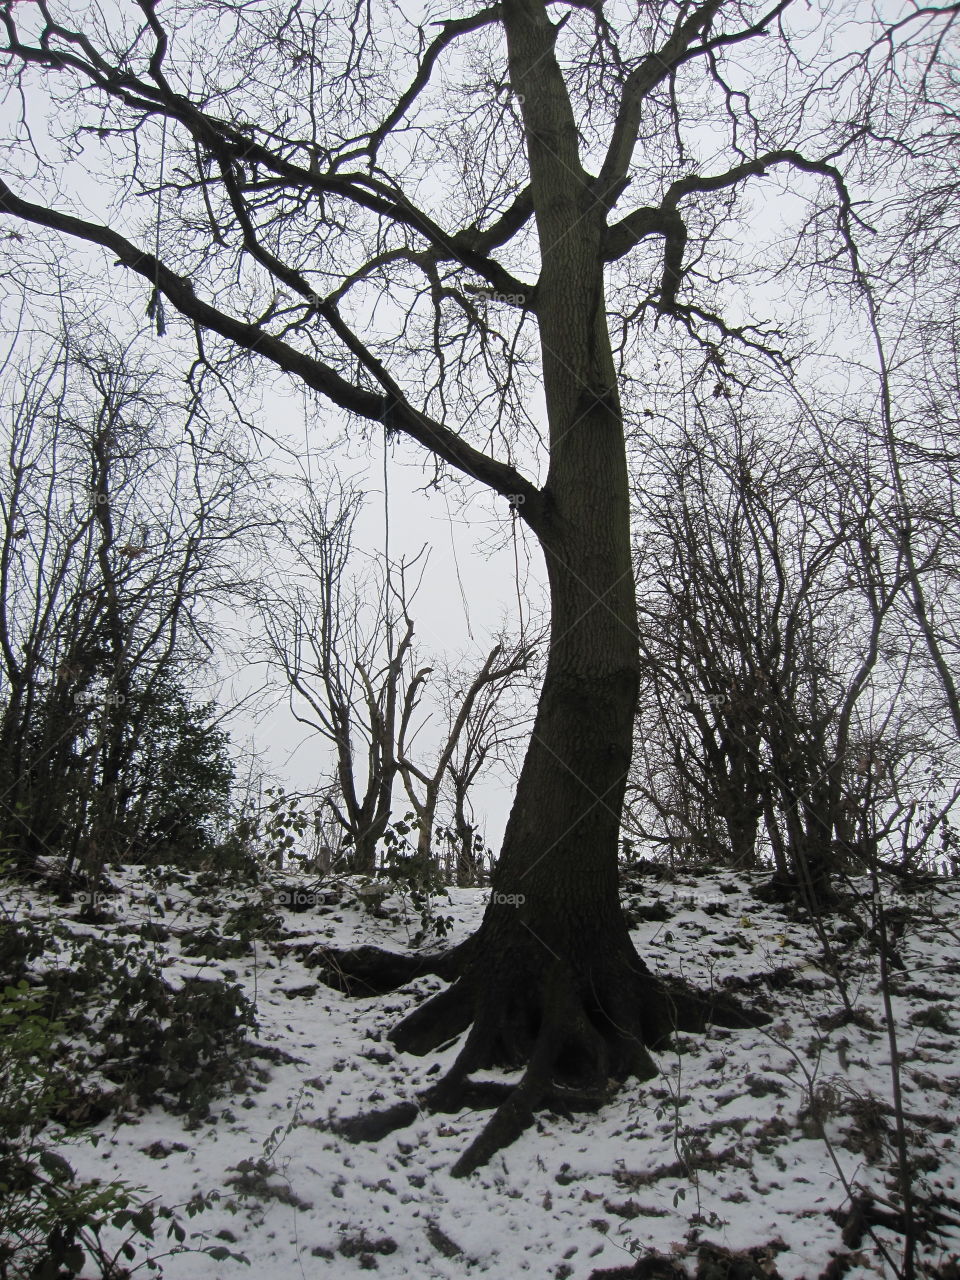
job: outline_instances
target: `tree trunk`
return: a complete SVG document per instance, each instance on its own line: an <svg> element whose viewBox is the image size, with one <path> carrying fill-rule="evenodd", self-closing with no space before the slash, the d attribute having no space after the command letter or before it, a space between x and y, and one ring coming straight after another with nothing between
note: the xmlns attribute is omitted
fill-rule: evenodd
<svg viewBox="0 0 960 1280"><path fill-rule="evenodd" d="M767 832L774 858L777 876L780 881L785 883L789 876L789 864L782 835L776 816L772 799L768 792L764 798L764 818Z"/></svg>
<svg viewBox="0 0 960 1280"><path fill-rule="evenodd" d="M386 821L365 822L362 818L356 829L353 850L348 861L350 870L352 874L373 876L376 872L377 850L379 842L387 825Z"/></svg>
<svg viewBox="0 0 960 1280"><path fill-rule="evenodd" d="M456 838L456 883L458 887L470 887L479 883L482 869L477 856L477 835L475 827L468 819L464 794L457 790L454 803L454 830Z"/></svg>
<svg viewBox="0 0 960 1280"><path fill-rule="evenodd" d="M342 829L353 841L352 851L347 858L348 869L352 874L372 876L376 874L378 849L391 818L394 769L383 770L376 788L368 786L362 801L357 798L349 762L351 758L348 753L341 753L339 774L343 801L343 811L334 803L331 807Z"/></svg>
<svg viewBox="0 0 960 1280"><path fill-rule="evenodd" d="M754 870L757 865L756 848L759 829L760 811L752 807L752 798L741 793L733 797L726 816L726 823L730 847L730 866L737 870Z"/></svg>
<svg viewBox="0 0 960 1280"><path fill-rule="evenodd" d="M494 875L487 912L460 980L409 1016L392 1034L398 1047L423 1054L473 1025L453 1070L434 1092L435 1106L456 1105L469 1071L488 1065L528 1066L521 1084L454 1168L461 1175L476 1167L525 1128L534 1105L555 1086L602 1092L610 1078L649 1077L655 1070L645 1045L659 1043L672 1025L668 1000L637 955L621 911L618 889L618 840L631 748L639 671L624 435L603 308L601 271L584 247L589 220L563 246L571 267L550 291L551 272L541 280L541 324L546 395L553 439L552 461L537 531L545 554L551 593L551 647L535 723ZM589 321L577 336L576 318L587 297Z"/></svg>
<svg viewBox="0 0 960 1280"><path fill-rule="evenodd" d="M470 1172L524 1129L537 1102L562 1090L603 1096L610 1078L650 1077L656 1070L645 1046L659 1044L677 1022L671 999L637 956L621 911L618 888L618 841L638 684L629 543L622 528L626 503L617 511L618 473L614 436L606 409L585 415L584 432L593 442L594 475L585 470L571 493L569 518L553 517L550 540L545 540L553 605L552 646L532 736L493 878L490 903L460 979L403 1021L391 1035L398 1048L424 1054L472 1026L456 1064L429 1099L441 1110L461 1103L469 1072L488 1065L527 1066L523 1080L454 1168L457 1174ZM588 536L575 508L600 501L609 515L598 536ZM608 484L599 485L600 458L607 463Z"/></svg>
<svg viewBox="0 0 960 1280"><path fill-rule="evenodd" d="M434 829L436 820L436 807L439 798L437 788L431 784L427 786L425 795L422 802L414 802L419 825L417 836L417 856L425 870L434 862L433 846Z"/></svg>
<svg viewBox="0 0 960 1280"><path fill-rule="evenodd" d="M551 460L541 508L531 523L545 555L551 598L551 645L535 722L492 882L491 900L460 979L403 1021L392 1033L398 1048L425 1053L472 1026L452 1071L433 1091L434 1106L457 1106L470 1070L489 1065L527 1066L523 1079L454 1168L456 1174L471 1172L525 1128L536 1105L557 1086L602 1093L609 1078L649 1077L656 1071L645 1046L660 1042L672 1025L670 1001L635 952L619 903L618 846L640 672L630 529L629 488L622 415L606 319L602 245L606 212L580 162L576 126L553 50L554 29L540 0L506 0L503 6L512 81L523 109L542 266L537 301Z"/></svg>

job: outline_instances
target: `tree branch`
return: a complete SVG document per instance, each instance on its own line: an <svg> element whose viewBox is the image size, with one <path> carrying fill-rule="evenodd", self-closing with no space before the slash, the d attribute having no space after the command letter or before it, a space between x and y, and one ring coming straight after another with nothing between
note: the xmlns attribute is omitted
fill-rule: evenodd
<svg viewBox="0 0 960 1280"><path fill-rule="evenodd" d="M794 150L778 150L746 161L720 174L705 176L691 174L670 183L660 207L645 206L636 209L608 228L604 245L604 261L614 261L623 257L645 238L658 235L664 238L664 268L659 306L666 310L676 307L678 290L682 279L683 257L687 241L686 225L677 207L684 197L696 193L714 192L732 187L750 177L764 176L769 168L785 163L798 170L828 177L837 191L843 217L851 216L851 203L842 175L829 160L810 160Z"/></svg>
<svg viewBox="0 0 960 1280"><path fill-rule="evenodd" d="M6 52L21 60L55 70L72 69L101 92L146 115L162 115L185 126L197 145L224 164L234 161L257 165L289 188L322 195L337 195L421 235L442 259L451 259L478 274L499 293L527 295L529 287L484 253L484 241L490 236L488 248L504 242L527 219L520 200L486 234L473 228L450 234L410 200L394 185L368 173L321 171L312 162L304 166L257 141L257 126L220 120L200 109L188 97L173 91L161 73L156 52L150 63L155 85L107 63L84 34L72 31L48 20L40 46L22 44L9 12L0 16L9 37ZM307 143L290 140L286 149L313 154ZM152 15L151 28L163 34L149 0L144 0L145 11ZM69 47L52 49L49 41L55 36Z"/></svg>
<svg viewBox="0 0 960 1280"><path fill-rule="evenodd" d="M441 29L428 48L414 78L383 122L369 136L367 151L373 159L384 138L400 121L428 83L434 67L441 54L458 36L475 31L499 19L500 13L499 5L495 4L473 15L462 18L446 20L438 24Z"/></svg>
<svg viewBox="0 0 960 1280"><path fill-rule="evenodd" d="M622 190L627 177L637 139L643 102L652 90L690 56L689 49L692 40L708 28L720 7L723 0L704 0L686 19L678 20L667 42L657 51L649 54L629 75L622 91L618 113L606 155L595 188L600 199L612 203Z"/></svg>
<svg viewBox="0 0 960 1280"><path fill-rule="evenodd" d="M414 408L391 381L389 394L382 395L350 383L326 363L293 347L254 324L239 319L196 297L191 280L178 275L153 255L140 249L113 229L19 198L0 178L0 211L110 250L122 265L134 271L160 292L187 319L234 342L240 348L260 355L354 415L383 423L388 429L402 432L460 472L483 483L507 498L523 497L523 503L515 503L522 517L534 528L541 508L541 492L514 468L477 450L453 431ZM365 354L367 367L386 375L378 363L341 322L336 333L358 354Z"/></svg>

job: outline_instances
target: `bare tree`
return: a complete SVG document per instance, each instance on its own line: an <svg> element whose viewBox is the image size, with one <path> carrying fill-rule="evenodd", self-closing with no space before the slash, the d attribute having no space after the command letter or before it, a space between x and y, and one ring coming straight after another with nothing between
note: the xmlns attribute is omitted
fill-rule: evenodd
<svg viewBox="0 0 960 1280"><path fill-rule="evenodd" d="M350 864L355 873L370 874L376 869L378 847L390 819L401 739L424 677L413 669L414 624L408 609L417 588L406 585L414 565L381 566L357 575L351 558L354 525L361 501L357 493L335 491L333 486L323 494L308 488L297 515L287 525L285 540L293 563L258 593L258 607L270 659L280 668L289 686L292 713L328 741L334 751L336 784L324 797L352 848Z"/></svg>
<svg viewBox="0 0 960 1280"><path fill-rule="evenodd" d="M434 461L504 497L542 548L551 590L551 643L536 717L481 932L456 957L460 977L394 1030L397 1046L424 1054L470 1028L457 1062L427 1100L438 1108L459 1106L474 1068L493 1062L527 1066L521 1081L455 1168L465 1174L518 1134L543 1099L563 1095L580 1106L603 1099L609 1079L655 1072L650 1052L677 1025L702 1026L706 1003L665 990L637 956L618 902L617 854L639 679L624 411L637 409L661 359L680 377L673 350L699 351L704 376L762 364L776 372L785 338L734 317L772 305L746 288L761 251L732 252L745 188L775 194L774 173L804 203L802 252L782 233L761 250L772 271L819 270L849 259L855 207L841 167L849 149L865 184L876 136L833 96L835 48L853 48L845 74L874 94L857 54L880 32L847 14L824 14L825 36L794 41L790 1L696 0L676 6L510 0L435 24L431 37L391 9L337 2L311 25L297 4L266 10L188 2L167 13L151 0L105 18L93 7L79 19L47 1L2 7L8 68L33 101L41 84L76 124L64 156L51 157L24 120L13 150L24 170L0 186L0 210L11 219L98 247L140 283L159 333L177 311L207 364L240 371L239 352L273 364L346 413L420 445ZM85 159L118 194L107 223L69 206L70 147L83 129ZM922 31L948 32L953 10L933 8ZM150 201L150 227L138 222L133 191ZM542 389L544 432L527 407Z"/></svg>
<svg viewBox="0 0 960 1280"><path fill-rule="evenodd" d="M377 868L378 850L391 817L395 781L399 775L418 822L417 854L425 867L432 861L432 841L443 784L452 766L459 782L459 814L465 815L468 789L491 754L497 697L529 661L528 647L496 645L472 680L454 692L451 672L442 682L442 706L420 707L435 667L422 665L415 646L412 608L426 563L383 564L381 557L369 557L362 570L357 570L354 531L363 498L334 480L322 490L308 484L296 513L286 521L285 542L292 560L256 594L269 657L288 682L292 713L330 743L335 759L335 784L325 789L323 803L332 811L352 849L351 870L371 875ZM442 740L427 766L422 757L434 748L417 746L441 718ZM471 743L463 760L457 755L467 741Z"/></svg>
<svg viewBox="0 0 960 1280"><path fill-rule="evenodd" d="M462 887L480 883L483 876L484 841L471 799L475 784L484 773L494 767L505 769L516 778L529 733L538 660L546 637L535 634L523 637L512 645L504 641L505 652L515 654L517 670L503 681L490 681L484 684L474 699L447 764L447 786L451 816L451 830L456 852L455 865L449 878ZM462 675L448 666L443 675L443 702L447 724L453 724L463 693Z"/></svg>
<svg viewBox="0 0 960 1280"><path fill-rule="evenodd" d="M192 688L205 657L211 607L232 597L243 562L233 539L256 532L257 519L248 500L252 480L242 456L231 452L200 412L186 413L187 443L173 439L167 419L170 386L111 344L67 340L49 356L42 375L11 369L6 388L12 398L5 467L0 486L5 532L0 549L0 648L3 652L2 762L4 831L28 861L48 852L63 855L66 874L77 862L94 882L108 859L139 856L144 848L135 816L161 782L135 764L145 734L157 721L156 703Z"/></svg>
<svg viewBox="0 0 960 1280"><path fill-rule="evenodd" d="M712 409L685 430L648 449L654 482L640 541L641 645L646 686L639 740L645 751L634 784L644 833L686 853L737 866L756 865L761 840L767 843L784 886L792 882L801 898L820 908L831 895L831 876L869 865L860 854L893 836L907 812L903 796L925 794L932 762L946 763L942 736L929 721L918 679L917 646L902 645L909 632L909 572L883 536L884 469L866 447L852 450L849 421L832 436L821 413L816 430L766 423L767 439L738 411ZM956 797L939 770L948 809Z"/></svg>
<svg viewBox="0 0 960 1280"><path fill-rule="evenodd" d="M469 790L498 743L497 706L510 682L528 667L532 655L528 646L522 643L510 649L497 642L475 675L445 683L446 714L442 740L429 770L414 761L413 752L417 729L411 726L411 715L404 715L399 744L399 769L406 793L418 821L418 856L426 866L432 858L434 832L443 784L449 775L454 787L454 812L461 844L458 871L458 884L466 876L472 861L473 827L466 817ZM431 669L422 669L414 678L418 686L428 681ZM415 702L409 701L408 708L412 714Z"/></svg>

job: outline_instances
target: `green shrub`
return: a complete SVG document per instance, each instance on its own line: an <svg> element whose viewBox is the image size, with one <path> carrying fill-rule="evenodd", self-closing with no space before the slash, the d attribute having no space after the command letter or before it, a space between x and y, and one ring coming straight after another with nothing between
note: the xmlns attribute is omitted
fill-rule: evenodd
<svg viewBox="0 0 960 1280"><path fill-rule="evenodd" d="M187 1233L172 1208L141 1201L142 1190L117 1181L106 1184L78 1179L70 1163L53 1147L68 1142L97 1141L97 1135L82 1140L68 1134L53 1119L64 1104L64 1075L55 1067L65 1026L44 1013L45 996L23 981L4 987L0 996L0 1280L65 1280L95 1264L103 1280L120 1280L130 1274L124 1263L133 1260L139 1251L155 1249L157 1228L165 1224L167 1241L162 1247L162 1253L204 1252L218 1260L248 1261L219 1245L194 1247L185 1243ZM190 995L182 1004L190 1007L191 1018L211 1015L208 1000ZM184 1208L190 1218L209 1204L202 1197L196 1197ZM150 1270L159 1270L155 1256L146 1257L143 1264Z"/></svg>
<svg viewBox="0 0 960 1280"><path fill-rule="evenodd" d="M141 937L73 939L63 923L5 922L0 925L0 983L26 982L38 1015L56 1038L49 1083L58 1085L51 1115L72 1127L100 1119L118 1105L160 1105L196 1119L207 1115L212 1099L232 1086L244 1083L248 1032L256 1028L255 1008L240 986L215 978L190 978L176 988L165 977L155 948ZM31 961L40 958L44 972L31 974ZM96 1088L97 1076L115 1088ZM227 939L234 946L246 948L246 940Z"/></svg>
<svg viewBox="0 0 960 1280"><path fill-rule="evenodd" d="M92 938L81 947L69 969L61 969L48 977L48 991L72 1030L87 1036L93 1045L92 1064L130 1100L146 1105L162 1104L172 1111L204 1116L213 1097L241 1078L247 1032L256 1026L255 1009L238 985L215 979L190 978L177 990L166 981L153 954L136 938L121 942Z"/></svg>
<svg viewBox="0 0 960 1280"><path fill-rule="evenodd" d="M420 820L412 813L407 813L402 820L395 822L387 827L382 838L383 858L380 874L403 899L408 897L413 909L420 914L421 928L412 940L418 945L431 936L443 938L452 926L453 917L438 914L434 907L435 898L442 893L449 898L439 864L435 859L424 857L410 838L419 830Z"/></svg>
<svg viewBox="0 0 960 1280"><path fill-rule="evenodd" d="M26 975L30 962L42 953L45 948L44 940L37 929L26 922L6 919L0 921L0 982L7 984L16 983Z"/></svg>
<svg viewBox="0 0 960 1280"><path fill-rule="evenodd" d="M49 1147L54 1134L44 1137L44 1131L60 1099L60 1082L50 1069L55 1043L64 1028L44 1015L40 997L22 980L15 986L6 986L0 999L0 1277L46 1280L81 1271L88 1255L104 1254L99 1234L109 1218L126 1225L125 1216L135 1205L133 1190L120 1183L102 1184L78 1181L69 1163Z"/></svg>

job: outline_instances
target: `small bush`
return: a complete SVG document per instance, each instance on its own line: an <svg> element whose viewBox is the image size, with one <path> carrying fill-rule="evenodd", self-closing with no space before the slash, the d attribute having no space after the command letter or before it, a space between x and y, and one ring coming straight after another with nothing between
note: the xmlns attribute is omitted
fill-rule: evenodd
<svg viewBox="0 0 960 1280"><path fill-rule="evenodd" d="M156 1228L167 1225L162 1253L203 1252L218 1260L248 1261L244 1256L221 1247L186 1245L186 1232L172 1208L141 1201L142 1190L117 1181L106 1184L78 1179L69 1162L53 1146L76 1140L54 1123L54 1115L63 1102L62 1074L53 1068L64 1026L44 1014L42 996L22 980L15 986L5 985L0 996L0 1280L66 1280L95 1265L103 1280L122 1280L130 1274L125 1264L156 1245ZM184 1207L189 1218L208 1206L209 1201L197 1196ZM160 1270L154 1256L146 1256L143 1265L153 1272Z"/></svg>
<svg viewBox="0 0 960 1280"><path fill-rule="evenodd" d="M0 923L0 982L7 984L14 984L20 981L27 972L30 962L42 954L45 948L44 941L38 930L27 923L3 919Z"/></svg>
<svg viewBox="0 0 960 1280"><path fill-rule="evenodd" d="M54 1115L66 1124L83 1124L101 1118L118 1104L162 1105L172 1111L198 1118L207 1114L212 1099L234 1084L243 1083L247 1033L256 1027L255 1008L238 985L215 979L192 978L176 989L165 979L153 949L138 936L117 939L91 938L79 943L58 936L63 926L46 926L42 954L46 959L66 945L70 963L47 969L33 996L59 1034L54 1053L59 1092ZM115 1088L112 1095L91 1085L98 1075Z"/></svg>
<svg viewBox="0 0 960 1280"><path fill-rule="evenodd" d="M97 1067L110 1082L118 1085L127 1097L144 1105L162 1104L172 1111L206 1115L212 1098L240 1076L246 1033L256 1025L254 1008L239 986L216 979L191 979L175 990L164 978L151 954L143 951L137 939L121 943L92 940L85 945L71 970L58 972L61 1005L68 996L83 1022L96 1024L91 1036Z"/></svg>
<svg viewBox="0 0 960 1280"><path fill-rule="evenodd" d="M80 1272L88 1254L103 1254L99 1231L111 1217L126 1225L125 1216L135 1204L132 1190L121 1183L102 1184L78 1181L70 1164L49 1145L56 1134L42 1136L60 1099L60 1082L49 1067L62 1026L43 1015L40 998L22 980L15 986L6 986L0 999L0 1278L46 1280Z"/></svg>
<svg viewBox="0 0 960 1280"><path fill-rule="evenodd" d="M437 914L434 905L435 899L440 893L449 898L440 868L434 859L424 858L410 838L419 828L419 819L412 813L407 813L404 818L387 827L383 837L383 860L380 875L403 899L408 897L413 909L420 914L421 928L412 940L417 946L431 936L444 938L453 924L453 917Z"/></svg>

